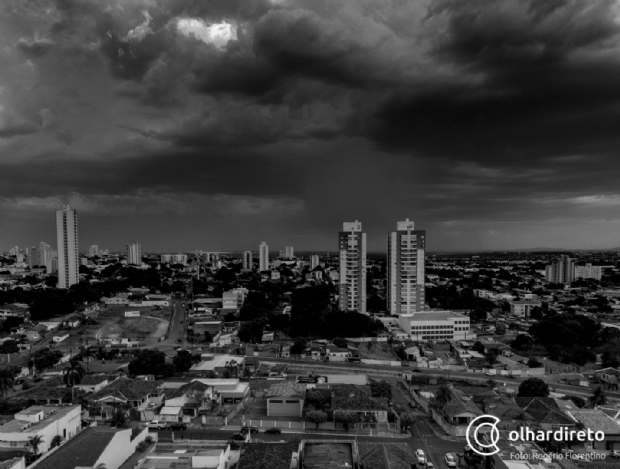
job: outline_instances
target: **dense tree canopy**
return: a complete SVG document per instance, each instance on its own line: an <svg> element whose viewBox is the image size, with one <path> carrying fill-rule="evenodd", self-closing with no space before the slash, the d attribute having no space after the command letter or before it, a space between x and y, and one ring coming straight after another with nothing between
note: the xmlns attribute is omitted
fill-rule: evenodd
<svg viewBox="0 0 620 469"><path fill-rule="evenodd" d="M166 357L164 352L158 350L144 349L139 351L132 361L129 363L128 368L129 374L135 376L153 374L157 376L169 377L173 375L175 371L175 365L166 363Z"/></svg>
<svg viewBox="0 0 620 469"><path fill-rule="evenodd" d="M521 383L518 389L518 397L548 397L550 392L547 384L542 380L538 378L529 378Z"/></svg>

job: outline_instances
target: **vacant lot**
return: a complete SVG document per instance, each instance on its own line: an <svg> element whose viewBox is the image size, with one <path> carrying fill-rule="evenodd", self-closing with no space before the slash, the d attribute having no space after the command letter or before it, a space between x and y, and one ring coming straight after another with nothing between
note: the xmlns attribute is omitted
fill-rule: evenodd
<svg viewBox="0 0 620 469"><path fill-rule="evenodd" d="M363 359L390 360L398 360L398 358L392 350L391 346L386 342L367 342L357 344L360 356Z"/></svg>
<svg viewBox="0 0 620 469"><path fill-rule="evenodd" d="M156 338L165 335L168 326L170 313L169 309L161 310L152 310L152 308L118 307L108 307L101 311L98 318L96 320L98 324L84 327L85 333L88 337L98 339L132 337L147 338ZM140 317L125 317L125 311L140 311Z"/></svg>

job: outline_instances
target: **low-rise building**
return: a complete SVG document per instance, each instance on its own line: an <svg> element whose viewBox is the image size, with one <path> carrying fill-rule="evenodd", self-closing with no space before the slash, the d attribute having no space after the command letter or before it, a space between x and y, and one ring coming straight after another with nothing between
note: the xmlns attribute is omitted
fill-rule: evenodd
<svg viewBox="0 0 620 469"><path fill-rule="evenodd" d="M401 327L406 333L410 334L410 338L417 341L426 340L465 340L475 338L475 334L470 329L470 320L468 316L448 311L434 311L432 312L419 312L408 314L403 314L398 317L398 321Z"/></svg>
<svg viewBox="0 0 620 469"><path fill-rule="evenodd" d="M182 468L187 469L199 468L214 469L225 469L231 466L231 462L230 445L219 443L194 443L191 447L175 444L158 444L153 451L149 452L140 466L141 469L178 469ZM275 469L277 466L269 466ZM255 468L258 466L251 466Z"/></svg>
<svg viewBox="0 0 620 469"><path fill-rule="evenodd" d="M267 416L288 416L301 417L305 398L306 384L301 383L297 383L293 381L280 381L270 387L265 396L267 401Z"/></svg>
<svg viewBox="0 0 620 469"><path fill-rule="evenodd" d="M88 401L101 405L101 413L104 418L109 418L115 409L121 404L127 403L140 414L140 420L148 420L147 411L149 405L156 406L162 404L164 400L164 392L162 387L163 381L152 381L124 378L119 378L108 385L99 391L89 396Z"/></svg>
<svg viewBox="0 0 620 469"><path fill-rule="evenodd" d="M51 442L56 435L60 435L68 441L81 431L81 405L67 405L65 406L33 406L16 413L14 418L0 427L0 451L7 450L27 449L29 438L39 436L43 438L37 452L44 454L49 451Z"/></svg>
<svg viewBox="0 0 620 469"><path fill-rule="evenodd" d="M533 308L541 306L541 302L537 301L527 300L520 300L516 301L510 301L510 312L513 316L529 318Z"/></svg>

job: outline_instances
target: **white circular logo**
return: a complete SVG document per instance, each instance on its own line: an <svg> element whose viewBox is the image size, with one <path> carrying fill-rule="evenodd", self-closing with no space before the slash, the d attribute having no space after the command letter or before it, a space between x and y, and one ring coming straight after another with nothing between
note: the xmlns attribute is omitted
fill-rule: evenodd
<svg viewBox="0 0 620 469"><path fill-rule="evenodd" d="M469 446L474 453L484 456L489 456L497 453L501 450L497 446L499 439L499 431L496 425L499 423L500 419L492 415L484 414L473 419L469 424L466 431L466 439ZM479 432L488 435L489 444L485 441L481 442L479 438ZM490 431L484 429L489 427ZM488 422L489 419L493 422ZM486 420L483 422L480 420Z"/></svg>

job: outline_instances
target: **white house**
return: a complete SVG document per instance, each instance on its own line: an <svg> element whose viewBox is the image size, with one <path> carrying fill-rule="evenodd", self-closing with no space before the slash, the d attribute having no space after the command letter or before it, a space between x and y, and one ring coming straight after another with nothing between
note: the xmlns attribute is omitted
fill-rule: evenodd
<svg viewBox="0 0 620 469"><path fill-rule="evenodd" d="M38 449L39 454L48 452L53 438L57 435L61 435L68 441L81 431L81 405L60 405L58 406L33 406L15 414L15 419L8 422L0 427L0 451L23 449L31 437L40 435L43 439Z"/></svg>

